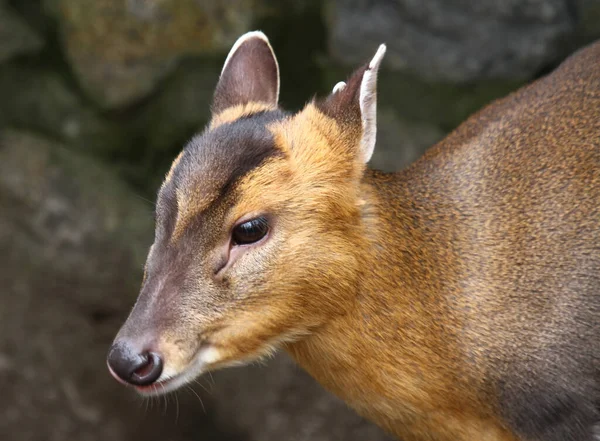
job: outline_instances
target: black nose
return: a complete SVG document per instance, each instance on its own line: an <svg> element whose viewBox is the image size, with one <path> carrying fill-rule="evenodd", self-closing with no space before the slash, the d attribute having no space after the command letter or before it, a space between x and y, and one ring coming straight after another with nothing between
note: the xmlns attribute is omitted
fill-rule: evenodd
<svg viewBox="0 0 600 441"><path fill-rule="evenodd" d="M132 350L123 344L115 344L110 349L107 360L111 372L117 379L130 384L141 386L146 386L152 384L160 377L163 367L163 363L161 357L157 354L153 352L148 352L138 353Z"/></svg>

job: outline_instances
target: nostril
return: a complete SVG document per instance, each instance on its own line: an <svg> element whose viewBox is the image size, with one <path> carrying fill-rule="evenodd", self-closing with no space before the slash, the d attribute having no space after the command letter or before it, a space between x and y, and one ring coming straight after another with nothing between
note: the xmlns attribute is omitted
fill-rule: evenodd
<svg viewBox="0 0 600 441"><path fill-rule="evenodd" d="M161 358L155 353L150 352L142 355L144 361L131 373L130 382L137 385L148 385L156 381L161 375L163 366Z"/></svg>
<svg viewBox="0 0 600 441"><path fill-rule="evenodd" d="M163 363L161 358L157 353L151 352L137 353L129 348L128 345L119 344L113 346L109 352L107 361L110 371L116 379L122 382L130 384L143 386L152 384L160 377L163 367Z"/></svg>
<svg viewBox="0 0 600 441"><path fill-rule="evenodd" d="M143 378L147 377L151 373L154 368L154 361L151 357L150 354L146 354L142 357L146 358L146 360L145 364L143 364L132 373L132 376L135 376L139 378Z"/></svg>

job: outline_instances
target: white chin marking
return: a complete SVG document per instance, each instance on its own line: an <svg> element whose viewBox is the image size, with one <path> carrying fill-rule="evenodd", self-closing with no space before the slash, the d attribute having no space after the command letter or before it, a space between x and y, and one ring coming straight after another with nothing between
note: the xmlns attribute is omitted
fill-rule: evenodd
<svg viewBox="0 0 600 441"><path fill-rule="evenodd" d="M204 348L199 351L198 356L204 364L213 364L220 359L220 354L218 349L212 346L207 346L209 347Z"/></svg>

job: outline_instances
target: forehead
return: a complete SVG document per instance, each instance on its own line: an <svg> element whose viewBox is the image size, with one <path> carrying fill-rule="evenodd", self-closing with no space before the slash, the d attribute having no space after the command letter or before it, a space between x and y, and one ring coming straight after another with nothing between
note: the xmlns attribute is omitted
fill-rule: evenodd
<svg viewBox="0 0 600 441"><path fill-rule="evenodd" d="M265 112L244 117L229 123L225 123L194 137L186 146L167 177L159 196L159 204L161 199L176 199L176 204L165 204L169 207L177 205L178 221L187 213L191 214L200 211L216 199L226 194L231 187L244 176L270 158L283 155L282 150L278 147L272 134L267 127L271 123L285 118L286 114L278 110Z"/></svg>
<svg viewBox="0 0 600 441"><path fill-rule="evenodd" d="M173 174L174 183L178 186L199 180L208 190L213 184L222 185L229 181L233 181L257 166L269 157L281 153L267 127L270 123L285 118L283 112L277 111L270 111L240 119L230 123L226 123L193 138L184 149L182 157Z"/></svg>

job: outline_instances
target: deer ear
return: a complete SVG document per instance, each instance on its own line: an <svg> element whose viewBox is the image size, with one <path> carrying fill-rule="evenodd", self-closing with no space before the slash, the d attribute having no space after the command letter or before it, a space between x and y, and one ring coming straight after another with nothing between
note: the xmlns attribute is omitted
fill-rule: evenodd
<svg viewBox="0 0 600 441"><path fill-rule="evenodd" d="M217 114L229 107L252 102L259 102L275 106L277 105L279 92L279 67L275 56L267 37L260 30L244 34L235 42L226 59L213 97L212 113Z"/></svg>
<svg viewBox="0 0 600 441"><path fill-rule="evenodd" d="M351 125L355 127L359 125L361 137L357 152L359 161L366 163L371 159L375 147L377 126L376 116L377 108L377 76L380 65L386 51L386 46L382 43L370 63L356 70L346 83L340 82L336 84L331 94L319 107L323 112L337 120L341 125Z"/></svg>

